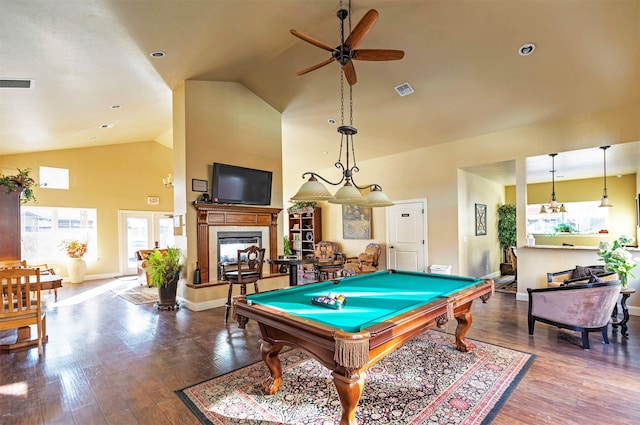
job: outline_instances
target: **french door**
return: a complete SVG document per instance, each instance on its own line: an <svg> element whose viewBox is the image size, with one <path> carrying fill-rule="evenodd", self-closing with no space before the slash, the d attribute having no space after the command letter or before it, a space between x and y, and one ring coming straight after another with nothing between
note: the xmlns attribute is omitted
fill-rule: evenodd
<svg viewBox="0 0 640 425"><path fill-rule="evenodd" d="M137 274L137 264L136 251L143 249L153 249L156 245L162 248L175 245L173 229L173 220L172 213L166 212L144 212L120 211L119 214L120 233L119 237L120 241L120 269L122 275L132 275Z"/></svg>

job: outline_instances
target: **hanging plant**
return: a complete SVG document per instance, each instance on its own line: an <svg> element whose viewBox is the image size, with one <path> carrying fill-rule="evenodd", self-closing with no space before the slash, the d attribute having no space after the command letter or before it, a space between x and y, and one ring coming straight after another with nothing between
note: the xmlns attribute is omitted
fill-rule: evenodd
<svg viewBox="0 0 640 425"><path fill-rule="evenodd" d="M34 179L29 176L31 169L17 169L18 174L10 176L7 176L0 174L0 186L4 187L7 194L17 191L21 193L21 204L24 204L30 201L37 201L33 192L34 185L36 186Z"/></svg>

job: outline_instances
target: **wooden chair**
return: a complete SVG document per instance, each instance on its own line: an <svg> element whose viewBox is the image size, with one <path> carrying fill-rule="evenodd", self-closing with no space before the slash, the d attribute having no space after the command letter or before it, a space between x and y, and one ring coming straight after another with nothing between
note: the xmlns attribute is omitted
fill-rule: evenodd
<svg viewBox="0 0 640 425"><path fill-rule="evenodd" d="M229 283L227 302L225 306L225 324L228 320L229 312L232 305L232 294L234 285L240 285L240 295L246 295L246 285L253 283L255 293L259 293L258 282L262 277L263 273L263 267L265 252L265 248L260 248L257 246L253 245L237 251L237 270L224 272L224 277Z"/></svg>
<svg viewBox="0 0 640 425"><path fill-rule="evenodd" d="M31 264L25 266L25 267L32 268L38 268L40 271L40 275L54 275L56 272L45 263L43 264L39 264L35 265ZM57 293L57 287L53 287L54 294L54 298L57 302L58 291ZM51 290L50 288L49 292L49 294Z"/></svg>
<svg viewBox="0 0 640 425"><path fill-rule="evenodd" d="M32 339L21 341L21 328L27 328L32 325L36 325L37 333L36 337L39 355L42 355L42 350L43 343L46 339L46 314L42 309L41 299L40 276L39 269L27 268L11 268L0 270L0 295L1 299L0 308L0 330L18 329L18 337L15 346L26 346L36 341ZM35 299L31 298L31 293L35 293Z"/></svg>
<svg viewBox="0 0 640 425"><path fill-rule="evenodd" d="M341 253L337 252L337 249L335 243L327 241L319 241L314 248L314 266L316 274L319 280L327 279L338 276L343 268L344 264L344 259Z"/></svg>
<svg viewBox="0 0 640 425"><path fill-rule="evenodd" d="M4 269L19 268L23 268L27 267L27 264L25 260L3 260L1 261L0 262L0 270Z"/></svg>

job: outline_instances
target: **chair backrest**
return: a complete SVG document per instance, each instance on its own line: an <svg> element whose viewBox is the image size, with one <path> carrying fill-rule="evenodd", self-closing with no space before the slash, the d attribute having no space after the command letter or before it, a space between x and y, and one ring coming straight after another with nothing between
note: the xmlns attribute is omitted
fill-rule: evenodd
<svg viewBox="0 0 640 425"><path fill-rule="evenodd" d="M510 254L512 267L514 271L517 270L517 248L513 246L512 246L508 249L510 249Z"/></svg>
<svg viewBox="0 0 640 425"><path fill-rule="evenodd" d="M315 262L334 262L336 259L336 248L334 243L329 241L321 241L316 243L314 248Z"/></svg>
<svg viewBox="0 0 640 425"><path fill-rule="evenodd" d="M377 267L379 263L379 259L381 254L381 248L379 244L375 243L371 243L366 246L364 253L364 257L360 258L361 262L363 262L370 266Z"/></svg>
<svg viewBox="0 0 640 425"><path fill-rule="evenodd" d="M37 313L39 315L41 311L40 278L39 269L33 268L8 268L0 270L0 295L1 299L0 308L0 319L3 319L3 329L11 328L10 319L14 318L18 319L27 315L33 316ZM37 298L33 303L31 299L31 293L35 293Z"/></svg>
<svg viewBox="0 0 640 425"><path fill-rule="evenodd" d="M241 282L247 276L255 277L256 273L258 274L258 278L262 278L264 258L265 254L265 248L261 248L252 244L244 249L239 249L237 252L238 281Z"/></svg>
<svg viewBox="0 0 640 425"><path fill-rule="evenodd" d="M619 280L581 285L573 285L558 287L527 289L529 296L529 314L541 318L568 325L584 328L596 328L606 325L610 319L611 313L616 303L621 287Z"/></svg>

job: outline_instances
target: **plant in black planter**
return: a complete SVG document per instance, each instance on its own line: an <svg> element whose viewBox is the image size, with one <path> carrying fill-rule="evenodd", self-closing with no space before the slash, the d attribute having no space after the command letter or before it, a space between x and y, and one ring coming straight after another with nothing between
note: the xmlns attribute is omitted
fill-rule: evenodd
<svg viewBox="0 0 640 425"><path fill-rule="evenodd" d="M181 253L179 248L168 248L162 250L156 249L149 255L145 264L144 268L149 277L151 285L157 287L159 292L159 301L157 306L172 309L177 305L176 300L177 286L183 266L182 263Z"/></svg>

